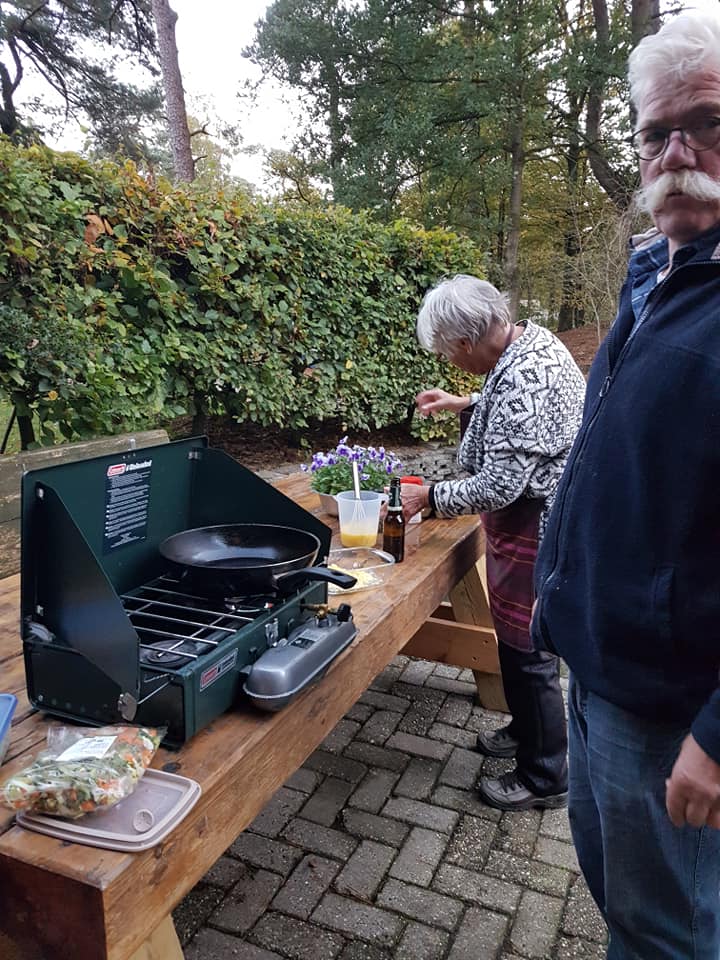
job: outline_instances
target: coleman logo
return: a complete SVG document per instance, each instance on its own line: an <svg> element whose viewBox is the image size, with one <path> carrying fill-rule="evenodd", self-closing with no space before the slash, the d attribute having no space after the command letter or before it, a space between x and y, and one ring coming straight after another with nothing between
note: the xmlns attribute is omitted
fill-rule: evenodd
<svg viewBox="0 0 720 960"><path fill-rule="evenodd" d="M222 659L202 673L200 679L200 691L204 690L235 665L237 658L237 650L234 650Z"/></svg>
<svg viewBox="0 0 720 960"><path fill-rule="evenodd" d="M107 472L107 477L111 477L121 475L126 472L126 464L116 464L108 467Z"/></svg>

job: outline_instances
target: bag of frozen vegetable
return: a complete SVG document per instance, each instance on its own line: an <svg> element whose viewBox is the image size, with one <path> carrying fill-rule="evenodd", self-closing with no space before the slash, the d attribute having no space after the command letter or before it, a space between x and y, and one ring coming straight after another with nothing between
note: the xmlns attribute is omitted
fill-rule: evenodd
<svg viewBox="0 0 720 960"><path fill-rule="evenodd" d="M51 727L48 733L48 747L36 757L30 766L12 776L0 788L0 800L13 809L73 818L113 805L131 793L151 761L166 730L118 725L92 729L66 726Z"/></svg>

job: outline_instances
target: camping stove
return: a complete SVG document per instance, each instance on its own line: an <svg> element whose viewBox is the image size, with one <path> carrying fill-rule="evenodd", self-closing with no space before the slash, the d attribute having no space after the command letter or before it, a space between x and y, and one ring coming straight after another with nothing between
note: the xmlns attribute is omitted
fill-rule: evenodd
<svg viewBox="0 0 720 960"><path fill-rule="evenodd" d="M85 723L103 724L124 721L169 728L164 743L178 746L224 711L248 699L262 709L277 710L325 672L332 659L351 642L356 633L348 604L329 609L325 582L309 581L288 595L201 597L168 569L156 549L163 539L181 530L218 523L261 522L262 517L315 534L321 541L321 556L327 556L331 533L323 523L227 456L196 439L30 472L23 479L22 631L28 691L32 703L45 712ZM125 484L113 483L115 477L127 477Z"/></svg>

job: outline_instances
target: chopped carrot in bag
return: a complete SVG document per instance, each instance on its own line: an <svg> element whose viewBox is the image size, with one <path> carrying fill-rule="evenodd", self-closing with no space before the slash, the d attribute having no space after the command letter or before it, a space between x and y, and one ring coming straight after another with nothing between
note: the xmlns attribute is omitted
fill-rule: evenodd
<svg viewBox="0 0 720 960"><path fill-rule="evenodd" d="M0 788L0 800L13 809L73 818L116 804L131 793L151 761L165 733L165 728L156 729L126 726L111 726L99 728L56 726L48 730L48 749L39 754L30 766L11 777Z"/></svg>

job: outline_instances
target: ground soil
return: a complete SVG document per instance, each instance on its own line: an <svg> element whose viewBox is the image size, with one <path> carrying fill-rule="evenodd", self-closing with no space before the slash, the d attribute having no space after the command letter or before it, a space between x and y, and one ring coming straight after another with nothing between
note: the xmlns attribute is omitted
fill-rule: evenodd
<svg viewBox="0 0 720 960"><path fill-rule="evenodd" d="M332 449L346 431L340 421L326 421L321 425L304 430L301 437L290 431L274 427L264 427L251 423L238 424L227 418L210 418L207 430L211 445L226 451L251 470L268 470L308 461L313 451ZM394 426L368 434L353 430L351 442L362 444L382 444L404 460L422 445L404 426ZM569 350L585 375L598 348L599 340L595 326L587 326L558 334ZM173 426L172 435L185 437L192 432L189 420L182 420Z"/></svg>

